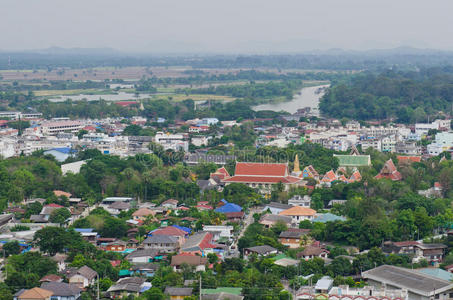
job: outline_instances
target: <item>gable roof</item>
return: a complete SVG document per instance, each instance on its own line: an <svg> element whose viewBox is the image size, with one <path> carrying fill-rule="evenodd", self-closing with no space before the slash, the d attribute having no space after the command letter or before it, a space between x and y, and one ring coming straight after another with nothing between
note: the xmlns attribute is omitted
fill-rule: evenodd
<svg viewBox="0 0 453 300"><path fill-rule="evenodd" d="M181 252L188 251L186 252L195 251L202 251L207 248L212 248L216 246L211 244L212 236L213 235L209 232L199 232L189 237L184 243L181 247Z"/></svg>
<svg viewBox="0 0 453 300"><path fill-rule="evenodd" d="M294 206L290 208L279 213L279 215L294 216L314 216L316 213L316 211L310 208L298 206Z"/></svg>
<svg viewBox="0 0 453 300"><path fill-rule="evenodd" d="M164 293L171 296L191 296L192 294L192 288L186 288L170 287L166 287Z"/></svg>
<svg viewBox="0 0 453 300"><path fill-rule="evenodd" d="M277 251L277 249L267 245L260 245L262 246L257 246L246 248L244 249L247 250L249 250L248 251L263 255L271 252Z"/></svg>
<svg viewBox="0 0 453 300"><path fill-rule="evenodd" d="M178 240L177 238L173 236L159 235L154 235L146 238L143 242L143 244L160 244L164 243L165 244L178 244Z"/></svg>
<svg viewBox="0 0 453 300"><path fill-rule="evenodd" d="M31 289L23 291L18 297L18 299L44 299L48 298L53 295L53 292L48 290L47 290L37 287Z"/></svg>
<svg viewBox="0 0 453 300"><path fill-rule="evenodd" d="M184 263L193 266L205 265L207 262L207 258L196 255L188 254L181 254L173 256L172 255L171 266L178 266Z"/></svg>
<svg viewBox="0 0 453 300"><path fill-rule="evenodd" d="M297 254L297 257L308 256L317 256L324 252L329 252L323 248L319 247L311 246L306 246L305 249Z"/></svg>
<svg viewBox="0 0 453 300"><path fill-rule="evenodd" d="M261 163L241 162L237 162L235 169L235 176L278 176L283 177L288 174L287 170L288 166L287 163Z"/></svg>
<svg viewBox="0 0 453 300"><path fill-rule="evenodd" d="M183 236L187 235L187 231L186 233L184 230L177 228L173 226L167 226L169 227L160 228L155 230L150 233L152 235L159 235L178 236Z"/></svg>
<svg viewBox="0 0 453 300"><path fill-rule="evenodd" d="M53 296L73 296L77 295L81 293L81 289L75 285L62 282L46 282L41 285L41 288L53 292Z"/></svg>
<svg viewBox="0 0 453 300"><path fill-rule="evenodd" d="M88 279L88 280L92 280L93 279L97 276L97 272L92 269L89 267L85 265L86 266L83 266L77 270L77 274L79 274Z"/></svg>
<svg viewBox="0 0 453 300"><path fill-rule="evenodd" d="M403 179L401 173L397 171L396 167L391 159L389 159L384 165L381 170L379 174L375 176L376 179L387 178L395 181Z"/></svg>
<svg viewBox="0 0 453 300"><path fill-rule="evenodd" d="M156 212L150 209L146 208L140 208L132 214L132 216L139 217L143 217L151 215L153 216L157 213Z"/></svg>
<svg viewBox="0 0 453 300"><path fill-rule="evenodd" d="M232 203L228 203L224 205L215 209L215 212L223 213L236 212L242 211L242 207L236 204Z"/></svg>

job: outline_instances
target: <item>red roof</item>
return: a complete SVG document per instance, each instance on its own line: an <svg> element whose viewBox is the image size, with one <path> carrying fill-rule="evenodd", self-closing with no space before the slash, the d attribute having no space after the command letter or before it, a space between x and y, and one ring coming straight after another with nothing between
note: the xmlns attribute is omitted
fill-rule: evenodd
<svg viewBox="0 0 453 300"><path fill-rule="evenodd" d="M134 104L138 104L138 102L134 101L119 101L121 102L116 102L114 103L120 106L126 107Z"/></svg>
<svg viewBox="0 0 453 300"><path fill-rule="evenodd" d="M395 181L403 179L402 178L402 176L400 172L398 172L392 160L390 158L384 165L380 172L377 176L375 176L376 179L387 178Z"/></svg>
<svg viewBox="0 0 453 300"><path fill-rule="evenodd" d="M184 231L178 228L171 226L163 228L159 229L158 229L153 232L152 231L152 235L160 235L177 236L185 236L187 233Z"/></svg>
<svg viewBox="0 0 453 300"><path fill-rule="evenodd" d="M420 162L421 160L421 156L397 156L398 162L402 162L407 161L412 163L415 162Z"/></svg>
<svg viewBox="0 0 453 300"><path fill-rule="evenodd" d="M324 176L322 180L324 182L332 182L336 180L336 176L334 172L332 171L334 170L331 170L327 172Z"/></svg>
<svg viewBox="0 0 453 300"><path fill-rule="evenodd" d="M235 169L235 175L238 176L279 176L283 177L287 175L287 164L277 163L261 163L241 162L237 162Z"/></svg>
<svg viewBox="0 0 453 300"><path fill-rule="evenodd" d="M400 242L394 242L393 244L398 247L402 247L413 246L420 244L416 241L404 241Z"/></svg>
<svg viewBox="0 0 453 300"><path fill-rule="evenodd" d="M121 260L111 260L110 262L113 268L114 267L119 266L121 264Z"/></svg>
<svg viewBox="0 0 453 300"><path fill-rule="evenodd" d="M52 203L44 206L47 207L52 207L59 208L63 208L64 206L58 204Z"/></svg>
<svg viewBox="0 0 453 300"><path fill-rule="evenodd" d="M242 218L244 216L244 212L242 211L238 212L231 212L225 213L225 215L227 219L230 218Z"/></svg>
<svg viewBox="0 0 453 300"><path fill-rule="evenodd" d="M293 176L281 177L276 176L274 177L250 176L234 176L223 180L225 181L223 182L241 182L262 183L276 183L280 182L285 183L294 183L300 181L301 179Z"/></svg>
<svg viewBox="0 0 453 300"><path fill-rule="evenodd" d="M212 206L203 204L200 204L194 207L201 209L212 210L213 208Z"/></svg>
<svg viewBox="0 0 453 300"><path fill-rule="evenodd" d="M96 131L96 128L92 126L88 125L89 126L86 126L82 129L89 131Z"/></svg>

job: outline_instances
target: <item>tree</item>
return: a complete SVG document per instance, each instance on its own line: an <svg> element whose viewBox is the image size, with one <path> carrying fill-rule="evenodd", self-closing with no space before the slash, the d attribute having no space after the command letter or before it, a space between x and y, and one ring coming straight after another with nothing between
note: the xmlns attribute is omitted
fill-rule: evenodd
<svg viewBox="0 0 453 300"><path fill-rule="evenodd" d="M42 252L48 253L52 256L59 252L63 251L63 250L70 242L70 236L66 230L62 228L56 227L46 227L41 229L36 232L34 236L34 240L39 247Z"/></svg>
<svg viewBox="0 0 453 300"><path fill-rule="evenodd" d="M53 223L57 223L61 225L65 223L71 216L71 214L68 209L64 208L60 208L53 210L49 218L49 221Z"/></svg>
<svg viewBox="0 0 453 300"><path fill-rule="evenodd" d="M5 255L7 256L17 254L19 254L21 249L18 241L12 241L5 244L4 244L2 249L5 251Z"/></svg>
<svg viewBox="0 0 453 300"><path fill-rule="evenodd" d="M156 287L153 287L146 291L142 294L147 300L161 300L165 299L165 297L161 289Z"/></svg>

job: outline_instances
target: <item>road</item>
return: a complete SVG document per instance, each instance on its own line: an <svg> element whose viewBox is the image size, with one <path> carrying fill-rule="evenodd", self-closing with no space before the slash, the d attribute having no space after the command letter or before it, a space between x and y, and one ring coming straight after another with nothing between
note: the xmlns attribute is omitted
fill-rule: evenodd
<svg viewBox="0 0 453 300"><path fill-rule="evenodd" d="M239 239L244 235L245 231L249 225L253 223L254 221L253 215L256 213L261 212L263 208L261 207L255 207L250 209L243 222L241 229L239 233L232 243L230 247L229 255L224 256L227 258L235 257L239 257L240 254L238 250L237 244Z"/></svg>

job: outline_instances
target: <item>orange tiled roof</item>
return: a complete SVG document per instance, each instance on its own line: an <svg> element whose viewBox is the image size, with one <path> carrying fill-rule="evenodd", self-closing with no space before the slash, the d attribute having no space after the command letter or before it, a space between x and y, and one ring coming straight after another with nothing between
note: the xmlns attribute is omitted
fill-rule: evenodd
<svg viewBox="0 0 453 300"><path fill-rule="evenodd" d="M293 216L312 216L316 214L316 211L310 208L298 206L294 206L290 208L283 211L279 213L280 215Z"/></svg>

